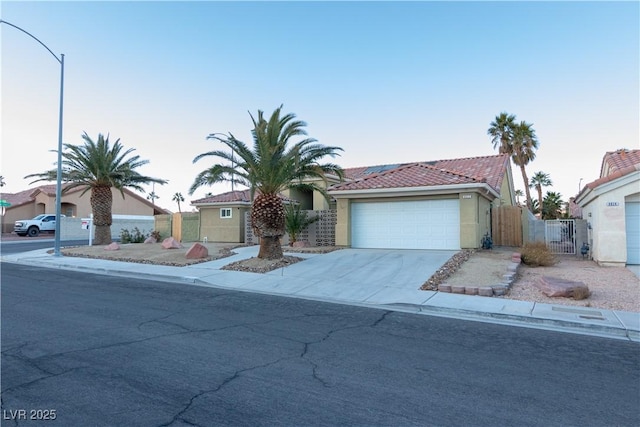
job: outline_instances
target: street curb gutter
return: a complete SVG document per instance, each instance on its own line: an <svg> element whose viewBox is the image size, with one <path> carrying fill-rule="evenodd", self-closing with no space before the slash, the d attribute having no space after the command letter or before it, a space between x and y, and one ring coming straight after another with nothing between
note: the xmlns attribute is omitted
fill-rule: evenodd
<svg viewBox="0 0 640 427"><path fill-rule="evenodd" d="M602 325L585 324L568 320L552 319L529 316L519 316L507 314L483 312L461 309L442 308L434 306L426 306L410 304L396 303L383 305L391 309L395 308L399 311L405 311L414 313L459 319L483 321L485 322L550 330L599 336L609 338L627 340L640 343L640 331L627 329L622 326L618 327Z"/></svg>

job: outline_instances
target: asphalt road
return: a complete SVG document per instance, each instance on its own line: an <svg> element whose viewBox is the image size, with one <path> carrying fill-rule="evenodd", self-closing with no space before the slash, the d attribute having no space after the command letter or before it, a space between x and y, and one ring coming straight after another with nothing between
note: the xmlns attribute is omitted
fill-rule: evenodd
<svg viewBox="0 0 640 427"><path fill-rule="evenodd" d="M37 238L35 239L24 237L19 240L3 241L0 244L0 254L12 254L35 250L46 248L54 248L55 243L53 238L43 239L45 238ZM61 241L61 247L70 246L88 245L88 240L69 240Z"/></svg>
<svg viewBox="0 0 640 427"><path fill-rule="evenodd" d="M268 425L467 426L640 426L640 345L631 342L464 321L192 286L29 267L3 263L1 271L2 295L2 425L41 426L161 426ZM29 417L52 417L56 420L34 420Z"/></svg>

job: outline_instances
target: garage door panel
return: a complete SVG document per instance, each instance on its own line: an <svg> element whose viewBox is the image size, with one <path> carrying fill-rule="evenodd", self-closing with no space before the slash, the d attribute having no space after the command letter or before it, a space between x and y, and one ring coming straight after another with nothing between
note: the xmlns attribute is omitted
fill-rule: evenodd
<svg viewBox="0 0 640 427"><path fill-rule="evenodd" d="M459 200L438 200L387 202L354 202L351 206L352 247L364 248L432 249L459 249L460 226L459 221Z"/></svg>

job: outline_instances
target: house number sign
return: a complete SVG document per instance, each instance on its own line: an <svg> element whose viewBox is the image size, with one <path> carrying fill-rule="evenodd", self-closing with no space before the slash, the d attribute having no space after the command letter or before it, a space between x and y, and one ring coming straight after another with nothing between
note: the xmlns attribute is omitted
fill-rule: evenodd
<svg viewBox="0 0 640 427"><path fill-rule="evenodd" d="M608 207L619 206L619 202L607 202L606 206Z"/></svg>

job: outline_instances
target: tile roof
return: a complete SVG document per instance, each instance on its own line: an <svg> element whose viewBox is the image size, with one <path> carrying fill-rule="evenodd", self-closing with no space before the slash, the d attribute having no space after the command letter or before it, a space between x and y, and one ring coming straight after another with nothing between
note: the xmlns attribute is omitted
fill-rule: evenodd
<svg viewBox="0 0 640 427"><path fill-rule="evenodd" d="M42 192L50 196L55 196L56 190L56 184L47 184L30 189L26 190L16 193L0 193L0 198L9 202L14 207L19 206L33 202L35 200L35 196L40 192ZM81 189L75 189L70 192L78 191Z"/></svg>
<svg viewBox="0 0 640 427"><path fill-rule="evenodd" d="M497 155L401 164L370 167L349 168L345 170L345 175L354 181L333 185L329 190L361 190L379 188L400 188L430 186L475 183L486 183L499 193L503 179L510 161L509 155Z"/></svg>
<svg viewBox="0 0 640 427"><path fill-rule="evenodd" d="M583 189L587 188L592 190L601 185L615 180L629 174L640 170L640 163L634 165L628 166L621 169L618 169L611 173L606 176L596 179L596 180L586 184Z"/></svg>
<svg viewBox="0 0 640 427"><path fill-rule="evenodd" d="M251 203L250 189L244 190L227 192L191 201L191 204L197 205L200 204L231 203ZM283 201L288 202L293 201L281 194L280 197Z"/></svg>
<svg viewBox="0 0 640 427"><path fill-rule="evenodd" d="M232 191L199 199L190 202L193 204L216 203L221 203L244 202L248 203L251 201L249 189L241 191Z"/></svg>
<svg viewBox="0 0 640 427"><path fill-rule="evenodd" d="M603 158L600 177L603 177L624 169L640 164L640 150L633 150L621 149L613 152L607 152Z"/></svg>

